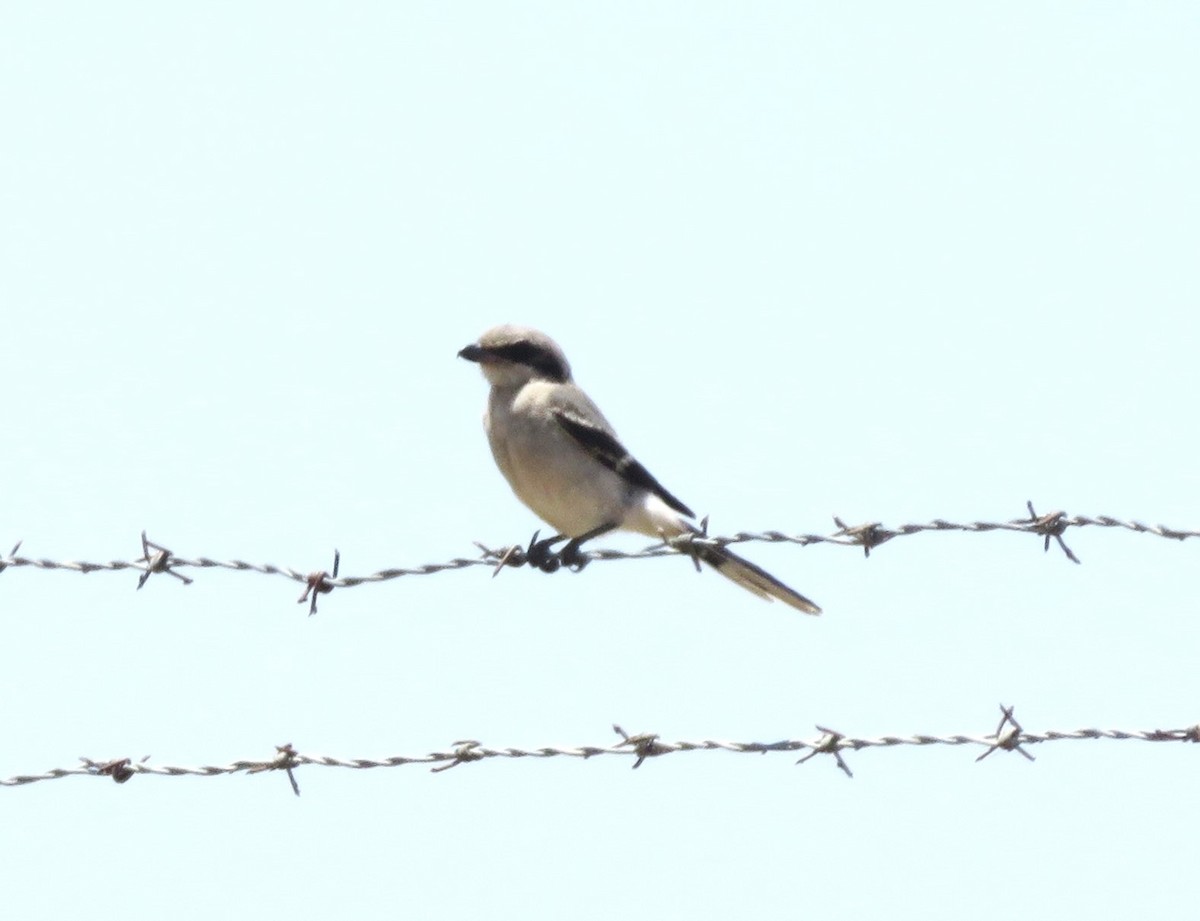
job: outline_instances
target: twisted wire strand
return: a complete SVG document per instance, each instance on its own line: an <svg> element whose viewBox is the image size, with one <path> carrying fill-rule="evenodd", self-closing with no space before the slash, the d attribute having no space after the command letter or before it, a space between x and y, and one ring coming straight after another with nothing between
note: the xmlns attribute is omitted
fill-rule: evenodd
<svg viewBox="0 0 1200 921"><path fill-rule="evenodd" d="M648 758L687 752L722 751L740 754L789 753L806 752L798 764L823 753L834 757L839 768L851 775L841 753L873 748L892 748L900 746L980 746L986 749L976 762L997 750L1017 751L1034 760L1021 746L1071 740L1129 740L1147 742L1200 742L1200 725L1173 729L1138 730L1086 728L1064 731L1025 732L1015 720L1011 707L1002 707L1003 717L995 733L935 735L927 734L893 735L859 738L846 736L825 727L817 727L821 734L812 739L788 739L772 742L744 742L721 740L665 741L656 733L629 734L616 725L612 727L623 739L614 745L546 746L529 749L517 747L493 748L472 740L455 742L452 749L419 755L397 755L380 758L349 758L297 752L291 745L277 746L275 757L263 760L243 759L220 765L181 766L152 764L124 758L103 762L81 757L79 765L0 779L0 787L14 787L75 776L108 777L122 783L139 774L169 777L203 777L285 770L298 794L299 790L293 772L300 767L311 766L357 770L428 765L434 773L467 763L499 759L542 759L558 757L587 760L603 756L633 757L637 768Z"/></svg>
<svg viewBox="0 0 1200 921"><path fill-rule="evenodd" d="M1125 530L1177 541L1200 537L1200 532L1104 516L1067 515L1060 511L1038 515L1028 503L1029 517L997 522L981 521L953 522L943 519L889 527L877 522L850 526L835 517L838 530L828 534L790 534L775 530L756 532L740 531L726 536L686 535L633 552L599 548L584 552L588 562L655 558L694 552L694 545L725 546L749 542L786 543L801 546L828 544L862 548L865 554L893 539L931 532L980 533L998 531L1029 533L1043 537L1045 550L1053 537L1069 560L1080 562L1062 538L1070 528L1094 527ZM177 556L159 545L147 541L143 533L144 559L102 562L62 561L18 555L19 543L8 556L0 557L0 573L9 567L83 572L135 570L142 574L139 589L150 574L166 572L189 583L177 570L218 568L227 570L282 576L323 593L338 587L348 587L482 566L497 570L503 566L520 566L526 562L524 550L514 545L493 549L477 543L482 555L408 567L392 567L362 576L338 576L336 563L332 574L325 572L305 573L291 567L212 558Z"/></svg>
<svg viewBox="0 0 1200 921"><path fill-rule="evenodd" d="M0 571L6 568L30 567L41 570L66 570L86 574L99 571L135 570L143 573L148 571L147 560L115 560L107 562L65 561L11 555L0 559ZM330 584L339 587L350 587L362 584L385 581L408 575L422 575L474 566L495 566L494 561L482 557L469 559L457 558L441 563L426 564L409 568L390 568L366 576L329 579ZM171 555L170 568L219 568L229 570L282 576L301 583L307 582L310 575L286 566L253 563L241 560L218 560L207 557L191 558Z"/></svg>

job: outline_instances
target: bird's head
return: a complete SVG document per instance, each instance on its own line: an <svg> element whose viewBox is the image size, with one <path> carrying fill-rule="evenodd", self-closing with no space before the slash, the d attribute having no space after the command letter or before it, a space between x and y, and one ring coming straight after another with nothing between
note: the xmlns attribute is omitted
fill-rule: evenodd
<svg viewBox="0 0 1200 921"><path fill-rule="evenodd" d="M488 329L478 341L459 350L458 357L478 363L485 377L495 387L519 387L531 380L543 380L563 384L571 379L570 367L560 347L546 334L530 328L507 324Z"/></svg>

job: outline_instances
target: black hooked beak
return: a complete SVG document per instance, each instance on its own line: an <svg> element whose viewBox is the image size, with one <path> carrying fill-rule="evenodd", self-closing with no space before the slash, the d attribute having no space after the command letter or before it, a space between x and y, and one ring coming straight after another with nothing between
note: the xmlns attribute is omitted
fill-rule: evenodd
<svg viewBox="0 0 1200 921"><path fill-rule="evenodd" d="M487 351L476 344L472 344L463 348L457 353L457 357L465 359L474 362L480 362L488 355Z"/></svg>

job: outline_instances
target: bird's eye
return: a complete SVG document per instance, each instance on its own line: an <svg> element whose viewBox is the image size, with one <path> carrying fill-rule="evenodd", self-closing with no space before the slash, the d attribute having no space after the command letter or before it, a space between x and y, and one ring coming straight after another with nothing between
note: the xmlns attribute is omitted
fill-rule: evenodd
<svg viewBox="0 0 1200 921"><path fill-rule="evenodd" d="M493 354L507 361L528 366L536 371L542 376L551 380L561 382L566 380L567 375L561 360L550 351L526 341L520 341L492 349Z"/></svg>

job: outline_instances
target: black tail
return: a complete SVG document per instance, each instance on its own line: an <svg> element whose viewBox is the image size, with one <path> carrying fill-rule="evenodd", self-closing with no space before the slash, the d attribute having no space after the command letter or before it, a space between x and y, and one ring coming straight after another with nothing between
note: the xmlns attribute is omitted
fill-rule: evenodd
<svg viewBox="0 0 1200 921"><path fill-rule="evenodd" d="M789 587L761 568L726 548L694 544L693 548L697 558L709 565L722 575L751 592L769 601L777 599L807 614L817 615L821 613L821 608L804 596Z"/></svg>

